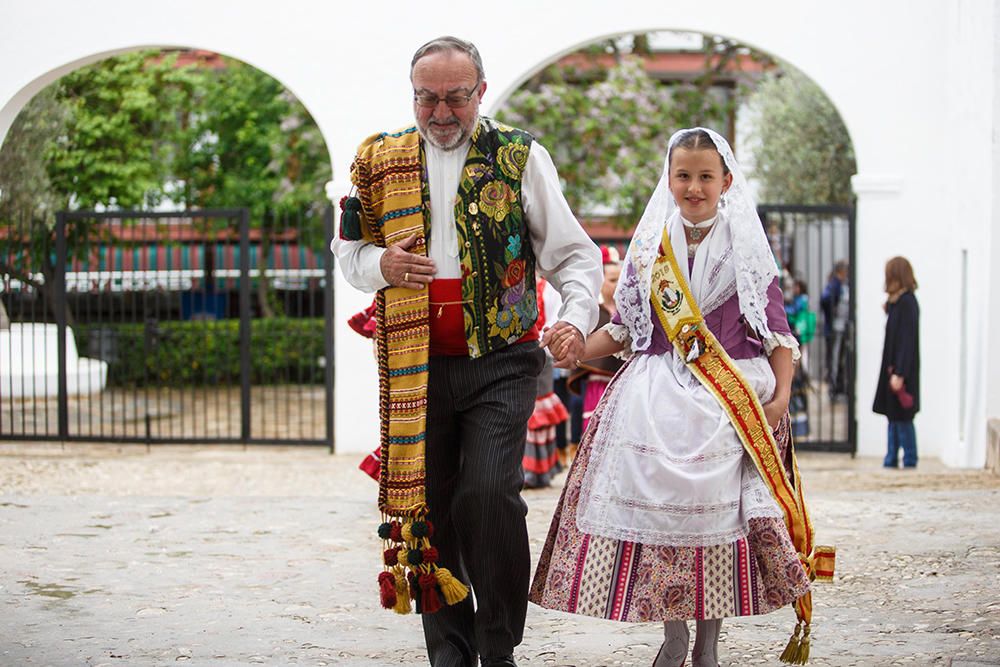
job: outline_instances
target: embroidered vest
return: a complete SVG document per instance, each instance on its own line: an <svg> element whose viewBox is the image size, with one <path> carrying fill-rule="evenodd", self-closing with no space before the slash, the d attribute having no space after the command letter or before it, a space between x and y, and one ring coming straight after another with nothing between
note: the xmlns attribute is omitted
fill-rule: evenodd
<svg viewBox="0 0 1000 667"><path fill-rule="evenodd" d="M521 181L533 138L527 133L482 117L473 137L460 182L454 211L459 245L465 332L470 357L475 358L515 342L531 329L538 316L534 258L521 200ZM424 181L425 202L429 200L425 176Z"/></svg>

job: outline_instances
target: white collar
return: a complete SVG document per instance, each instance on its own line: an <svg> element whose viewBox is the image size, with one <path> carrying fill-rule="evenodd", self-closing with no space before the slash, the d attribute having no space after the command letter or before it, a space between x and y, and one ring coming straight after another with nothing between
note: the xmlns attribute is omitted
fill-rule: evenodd
<svg viewBox="0 0 1000 667"><path fill-rule="evenodd" d="M690 222L682 216L680 216L681 221L685 227L696 229L705 229L713 225L716 221L719 215L717 214L709 219L696 223Z"/></svg>

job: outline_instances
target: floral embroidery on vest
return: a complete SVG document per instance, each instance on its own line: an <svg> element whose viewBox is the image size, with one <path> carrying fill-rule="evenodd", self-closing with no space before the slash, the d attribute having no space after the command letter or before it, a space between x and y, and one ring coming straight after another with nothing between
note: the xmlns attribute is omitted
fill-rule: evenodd
<svg viewBox="0 0 1000 667"><path fill-rule="evenodd" d="M517 341L533 326L538 316L533 253L521 201L521 181L532 139L530 134L482 117L473 138L460 183L455 208L459 247L459 258L462 269L465 331L471 357L477 357Z"/></svg>

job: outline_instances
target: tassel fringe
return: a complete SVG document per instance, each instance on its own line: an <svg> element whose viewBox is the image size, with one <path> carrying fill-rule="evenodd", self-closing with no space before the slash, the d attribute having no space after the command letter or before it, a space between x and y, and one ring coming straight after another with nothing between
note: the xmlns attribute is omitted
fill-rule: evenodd
<svg viewBox="0 0 1000 667"><path fill-rule="evenodd" d="M806 624L803 631L803 635L799 645L799 650L796 664L801 665L807 664L810 653L810 625Z"/></svg>
<svg viewBox="0 0 1000 667"><path fill-rule="evenodd" d="M410 593L405 575L401 568L397 568L394 572L396 596L396 602L393 610L399 614L408 614L412 612L410 601Z"/></svg>
<svg viewBox="0 0 1000 667"><path fill-rule="evenodd" d="M450 571L444 568L438 568L436 572L438 583L447 605L452 605L461 601L467 597L469 590L461 581L454 577Z"/></svg>
<svg viewBox="0 0 1000 667"><path fill-rule="evenodd" d="M798 664L797 659L799 654L800 644L800 639L801 623L797 623L794 631L780 657L780 661L787 664Z"/></svg>
<svg viewBox="0 0 1000 667"><path fill-rule="evenodd" d="M378 535L384 542L382 558L385 569L378 578L381 605L400 614L417 613L435 613L446 605L453 605L465 599L469 594L469 589L448 570L437 566L439 553L436 547L431 546L430 538L434 532L432 524L421 516L392 518L384 515L383 522L378 528Z"/></svg>

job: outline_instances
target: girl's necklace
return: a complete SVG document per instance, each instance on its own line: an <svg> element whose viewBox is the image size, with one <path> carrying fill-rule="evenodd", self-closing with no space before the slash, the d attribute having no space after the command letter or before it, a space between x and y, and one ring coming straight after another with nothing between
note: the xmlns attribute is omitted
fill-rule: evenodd
<svg viewBox="0 0 1000 667"><path fill-rule="evenodd" d="M711 229L716 220L716 215L711 218L698 223L692 223L682 218L682 222L688 235L689 241L687 245L688 253L689 258L694 257L701 242Z"/></svg>

